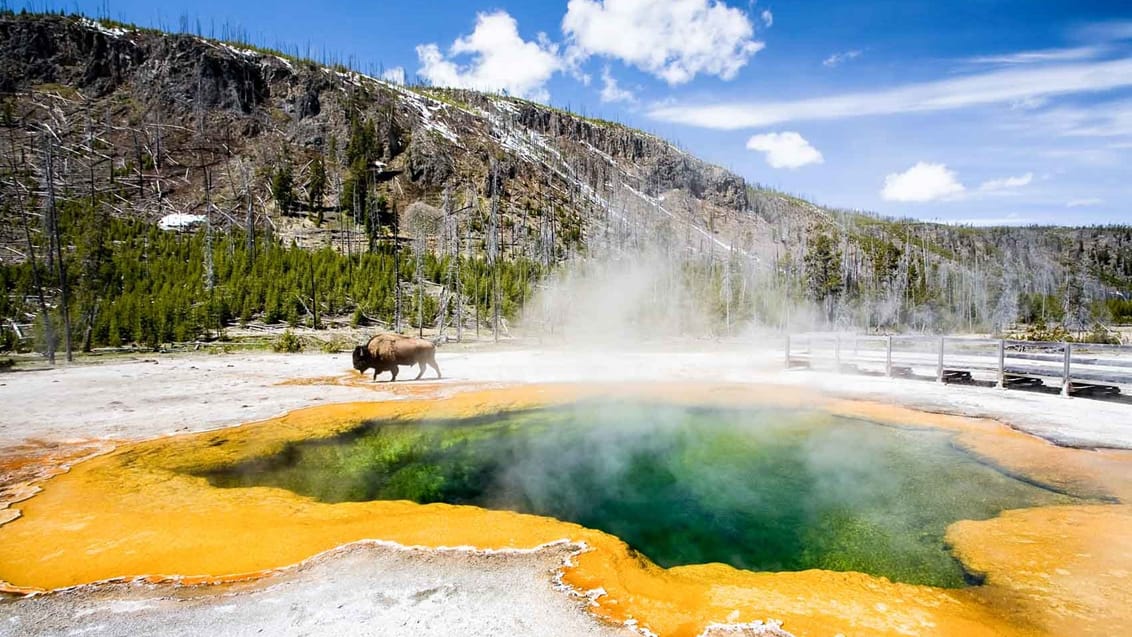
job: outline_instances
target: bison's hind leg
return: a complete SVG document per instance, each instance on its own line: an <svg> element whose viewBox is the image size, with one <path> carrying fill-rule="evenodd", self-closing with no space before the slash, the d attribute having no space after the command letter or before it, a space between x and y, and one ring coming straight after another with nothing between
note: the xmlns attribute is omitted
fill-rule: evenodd
<svg viewBox="0 0 1132 637"><path fill-rule="evenodd" d="M414 380L418 380L422 377L425 372L426 368L426 362L423 358L418 362L419 368L419 372Z"/></svg>
<svg viewBox="0 0 1132 637"><path fill-rule="evenodd" d="M436 371L438 379L443 377L442 376L440 369L435 359L435 353L429 356L428 364ZM424 365L422 362L422 374L424 370Z"/></svg>

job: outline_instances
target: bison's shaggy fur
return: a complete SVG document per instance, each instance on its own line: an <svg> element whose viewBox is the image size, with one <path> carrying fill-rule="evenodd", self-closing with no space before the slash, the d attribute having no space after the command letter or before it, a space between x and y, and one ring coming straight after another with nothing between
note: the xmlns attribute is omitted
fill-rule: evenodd
<svg viewBox="0 0 1132 637"><path fill-rule="evenodd" d="M420 379L429 365L436 370L438 379L442 377L435 359L436 346L431 342L423 339L408 337L393 333L383 333L372 337L365 346L357 346L353 352L353 367L358 371L363 373L370 368L374 369L374 381L383 371L389 371L392 376L390 383L396 380L399 366L419 365L420 369L416 379Z"/></svg>

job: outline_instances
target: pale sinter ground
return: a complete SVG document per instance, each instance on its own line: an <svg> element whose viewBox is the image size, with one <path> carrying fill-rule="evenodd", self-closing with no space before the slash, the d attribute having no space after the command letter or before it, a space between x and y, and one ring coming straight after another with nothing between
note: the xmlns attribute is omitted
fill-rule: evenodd
<svg viewBox="0 0 1132 637"><path fill-rule="evenodd" d="M603 635L626 634L626 628L603 625L583 612L585 601L555 588L551 576L569 553L559 546L532 553L485 555L468 552L407 551L367 544L321 556L276 576L236 586L180 588L133 584L92 587L1 603L0 634L182 634L219 631L228 634L282 633L349 634L364 621L366 633L397 635ZM284 355L272 354L189 355L140 357L134 361L0 375L0 454L11 454L34 446L105 439L123 441L230 426L275 415L303 406L335 402L403 399L379 383L359 387L332 384L353 374L348 353ZM639 350L616 353L559 348L476 351L442 348L437 359L446 377L438 382L430 371L416 385L438 396L478 386L533 382L695 381L808 386L833 395L870 399L928 410L993 418L1066 445L1132 448L1132 407L1122 404L978 387L950 387L928 382L781 370L781 354L736 344L701 343L676 351ZM319 384L281 384L303 378L322 378ZM402 370L401 379L415 377L415 368Z"/></svg>
<svg viewBox="0 0 1132 637"><path fill-rule="evenodd" d="M139 356L136 361L66 367L46 371L0 374L0 399L6 408L0 416L0 449L30 440L73 441L101 438L135 440L181 432L206 430L262 419L305 406L337 402L399 399L384 388L388 373L368 388L329 384L279 384L293 379L344 377L353 374L349 353L331 354L258 354ZM678 350L583 350L575 348L539 348L468 351L442 347L437 357L445 378L437 382L431 369L425 373L420 385L439 385L437 392L455 391L468 383L679 381L775 384L814 388L828 395L883 401L929 411L990 418L1061 444L1084 447L1132 448L1132 406L1127 404L981 387L943 385L924 381L802 371L783 372L780 352L756 349L752 344L700 342ZM417 373L415 368L402 368L398 383L409 382Z"/></svg>

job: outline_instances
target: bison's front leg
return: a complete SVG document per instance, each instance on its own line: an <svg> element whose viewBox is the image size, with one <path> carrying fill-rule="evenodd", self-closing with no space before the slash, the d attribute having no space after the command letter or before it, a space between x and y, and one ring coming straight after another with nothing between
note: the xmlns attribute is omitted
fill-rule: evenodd
<svg viewBox="0 0 1132 637"><path fill-rule="evenodd" d="M398 365L393 365L390 369L391 374L391 378L390 382L395 382L398 373L399 367Z"/></svg>
<svg viewBox="0 0 1132 637"><path fill-rule="evenodd" d="M377 377L381 370L375 367L374 369L373 380L375 383Z"/></svg>

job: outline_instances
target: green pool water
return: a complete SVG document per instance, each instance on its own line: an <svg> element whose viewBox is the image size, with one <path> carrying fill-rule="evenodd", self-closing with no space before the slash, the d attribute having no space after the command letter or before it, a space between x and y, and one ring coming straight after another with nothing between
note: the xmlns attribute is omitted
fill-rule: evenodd
<svg viewBox="0 0 1132 637"><path fill-rule="evenodd" d="M1075 499L1009 477L952 446L947 432L887 426L808 411L740 410L629 403L586 403L461 420L372 423L339 438L293 444L278 454L203 474L218 487L275 486L328 502L406 499L421 503L445 502L553 516L614 534L661 566L719 562L750 570L800 570L813 568L860 571L910 583L957 587L970 581L942 541L947 525L959 519L987 519L1006 509L1069 503Z"/></svg>

